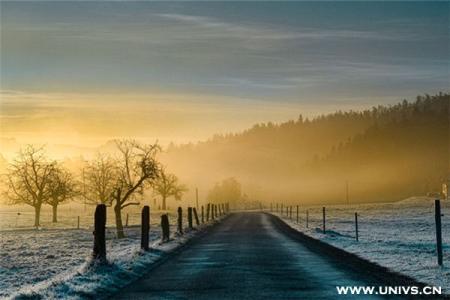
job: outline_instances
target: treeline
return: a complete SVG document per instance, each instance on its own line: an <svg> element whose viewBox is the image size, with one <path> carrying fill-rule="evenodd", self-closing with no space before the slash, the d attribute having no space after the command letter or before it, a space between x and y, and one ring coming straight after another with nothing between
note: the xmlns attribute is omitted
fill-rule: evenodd
<svg viewBox="0 0 450 300"><path fill-rule="evenodd" d="M213 178L235 176L240 179L251 197L266 200L280 197L286 200L310 202L343 202L348 200L354 202L398 200L413 195L437 192L448 176L449 164L449 108L450 96L446 93L440 93L434 96L428 95L418 96L412 103L405 100L395 105L374 107L363 111L342 111L309 119L304 118L300 115L298 119L278 124L270 123L258 124L250 129L238 134L218 135L203 143L169 147L166 159L172 163L181 174L195 167L198 176L208 171Z"/></svg>
<svg viewBox="0 0 450 300"><path fill-rule="evenodd" d="M356 200L373 201L380 201L400 199L415 195L438 195L442 184L447 182L450 174L449 151L449 110L450 96L442 93L434 96L425 95L417 97L416 101L410 103L406 101L390 107L380 107L377 111L377 117L374 123L363 132L335 146L323 159L310 163L307 168L313 176L322 177L330 184L337 178L344 178L349 182L350 196Z"/></svg>

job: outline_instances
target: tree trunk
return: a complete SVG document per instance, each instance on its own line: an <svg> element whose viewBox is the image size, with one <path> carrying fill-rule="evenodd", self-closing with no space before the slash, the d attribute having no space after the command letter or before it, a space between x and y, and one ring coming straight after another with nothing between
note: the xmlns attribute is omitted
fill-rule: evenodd
<svg viewBox="0 0 450 300"><path fill-rule="evenodd" d="M123 226L121 214L121 207L119 203L117 203L114 208L116 224L117 233L117 237L119 238L123 238L125 237L123 229Z"/></svg>
<svg viewBox="0 0 450 300"><path fill-rule="evenodd" d="M34 207L35 209L35 223L34 225L37 229L40 225L40 218L41 204L39 204Z"/></svg>
<svg viewBox="0 0 450 300"><path fill-rule="evenodd" d="M164 195L162 198L162 210L166 210L166 198Z"/></svg>
<svg viewBox="0 0 450 300"><path fill-rule="evenodd" d="M55 204L57 205L53 205L52 208L52 221L53 223L57 223L57 206L59 205Z"/></svg>

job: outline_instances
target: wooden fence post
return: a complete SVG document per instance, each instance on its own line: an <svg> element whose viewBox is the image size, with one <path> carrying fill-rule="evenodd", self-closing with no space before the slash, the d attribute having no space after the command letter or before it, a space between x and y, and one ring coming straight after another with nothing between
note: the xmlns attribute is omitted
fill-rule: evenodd
<svg viewBox="0 0 450 300"><path fill-rule="evenodd" d="M221 208L221 204L216 205L218 206L219 216L223 215L222 214Z"/></svg>
<svg viewBox="0 0 450 300"><path fill-rule="evenodd" d="M196 222L197 227L198 226L200 225L198 216L196 208L194 206L193 211Z"/></svg>
<svg viewBox="0 0 450 300"><path fill-rule="evenodd" d="M306 228L310 227L309 226L309 212L310 211L306 210Z"/></svg>
<svg viewBox="0 0 450 300"><path fill-rule="evenodd" d="M202 204L201 209L201 223L203 224L205 222L204 215L204 207Z"/></svg>
<svg viewBox="0 0 450 300"><path fill-rule="evenodd" d="M183 227L182 222L183 224L182 208L180 207L178 207L178 218L177 222L178 226L178 232L181 234L183 234Z"/></svg>
<svg viewBox="0 0 450 300"><path fill-rule="evenodd" d="M276 203L276 213L278 213L278 203Z"/></svg>
<svg viewBox="0 0 450 300"><path fill-rule="evenodd" d="M325 226L326 221L325 216L325 207L322 208L323 222L323 232L325 235L326 231L326 226L325 228L326 224Z"/></svg>
<svg viewBox="0 0 450 300"><path fill-rule="evenodd" d="M292 206L290 206L289 213L289 217L291 221L292 219Z"/></svg>
<svg viewBox="0 0 450 300"><path fill-rule="evenodd" d="M163 242L171 240L170 239L170 230L169 219L167 214L163 214L162 216L161 214L161 220L162 236L162 240Z"/></svg>
<svg viewBox="0 0 450 300"><path fill-rule="evenodd" d="M78 216L77 219L77 229L80 229L80 216Z"/></svg>
<svg viewBox="0 0 450 300"><path fill-rule="evenodd" d="M356 240L358 243L359 239L358 224L358 215L355 211L355 234Z"/></svg>
<svg viewBox="0 0 450 300"><path fill-rule="evenodd" d="M206 220L208 223L210 216L210 203L208 203L207 206L206 216Z"/></svg>
<svg viewBox="0 0 450 300"><path fill-rule="evenodd" d="M296 211L296 221L298 225L299 222L299 207L297 204Z"/></svg>
<svg viewBox="0 0 450 300"><path fill-rule="evenodd" d="M290 216L289 215L289 208L290 207L286 206L286 217Z"/></svg>
<svg viewBox="0 0 450 300"><path fill-rule="evenodd" d="M280 210L280 214L283 215L283 204L281 204Z"/></svg>
<svg viewBox="0 0 450 300"><path fill-rule="evenodd" d="M192 219L192 207L188 207L188 226L191 230L193 228Z"/></svg>
<svg viewBox="0 0 450 300"><path fill-rule="evenodd" d="M435 213L436 233L436 241L437 249L438 265L441 266L443 265L443 259L442 242L442 238L441 217L441 211L440 200L438 199L436 200L435 201Z"/></svg>
<svg viewBox="0 0 450 300"><path fill-rule="evenodd" d="M149 250L149 239L150 219L150 210L149 206L144 206L142 210L141 217L141 249L145 250L145 251Z"/></svg>
<svg viewBox="0 0 450 300"><path fill-rule="evenodd" d="M106 223L106 205L102 204L98 204L96 208L94 218L94 233L93 231L94 237L93 258L102 261L106 261L106 245L105 241Z"/></svg>
<svg viewBox="0 0 450 300"><path fill-rule="evenodd" d="M196 209L199 209L199 203L198 198L199 200L198 193L198 188L196 188Z"/></svg>
<svg viewBox="0 0 450 300"><path fill-rule="evenodd" d="M211 219L214 220L215 218L215 204L211 204Z"/></svg>
<svg viewBox="0 0 450 300"><path fill-rule="evenodd" d="M273 212L272 205L272 203L270 203L270 212Z"/></svg>
<svg viewBox="0 0 450 300"><path fill-rule="evenodd" d="M126 216L126 220L125 227L128 227L129 225L129 215L127 212Z"/></svg>

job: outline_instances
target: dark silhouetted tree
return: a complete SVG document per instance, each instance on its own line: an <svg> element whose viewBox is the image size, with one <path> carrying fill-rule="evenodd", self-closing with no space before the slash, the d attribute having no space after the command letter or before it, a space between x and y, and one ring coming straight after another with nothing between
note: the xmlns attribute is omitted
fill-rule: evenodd
<svg viewBox="0 0 450 300"><path fill-rule="evenodd" d="M116 140L115 142L118 150L117 167L118 168L117 175L112 194L118 238L124 238L123 226L121 213L123 209L129 206L140 204L136 195L143 192L144 185L153 183L153 181L159 177L160 171L160 167L155 155L160 151L160 147L156 144L144 145L132 140Z"/></svg>

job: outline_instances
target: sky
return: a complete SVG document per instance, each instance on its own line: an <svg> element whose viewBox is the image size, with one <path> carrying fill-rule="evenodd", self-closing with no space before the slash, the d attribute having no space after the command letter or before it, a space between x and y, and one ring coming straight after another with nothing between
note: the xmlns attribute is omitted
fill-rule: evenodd
<svg viewBox="0 0 450 300"><path fill-rule="evenodd" d="M24 143L59 143L85 145L95 145L117 137L133 137L137 139L182 142L202 140L216 133L240 131L258 122L295 120L300 113L310 116L337 110L368 108L374 105L395 103L405 98L412 99L419 94L449 91L449 2L63 2L1 2L0 6L0 138L15 138Z"/></svg>

